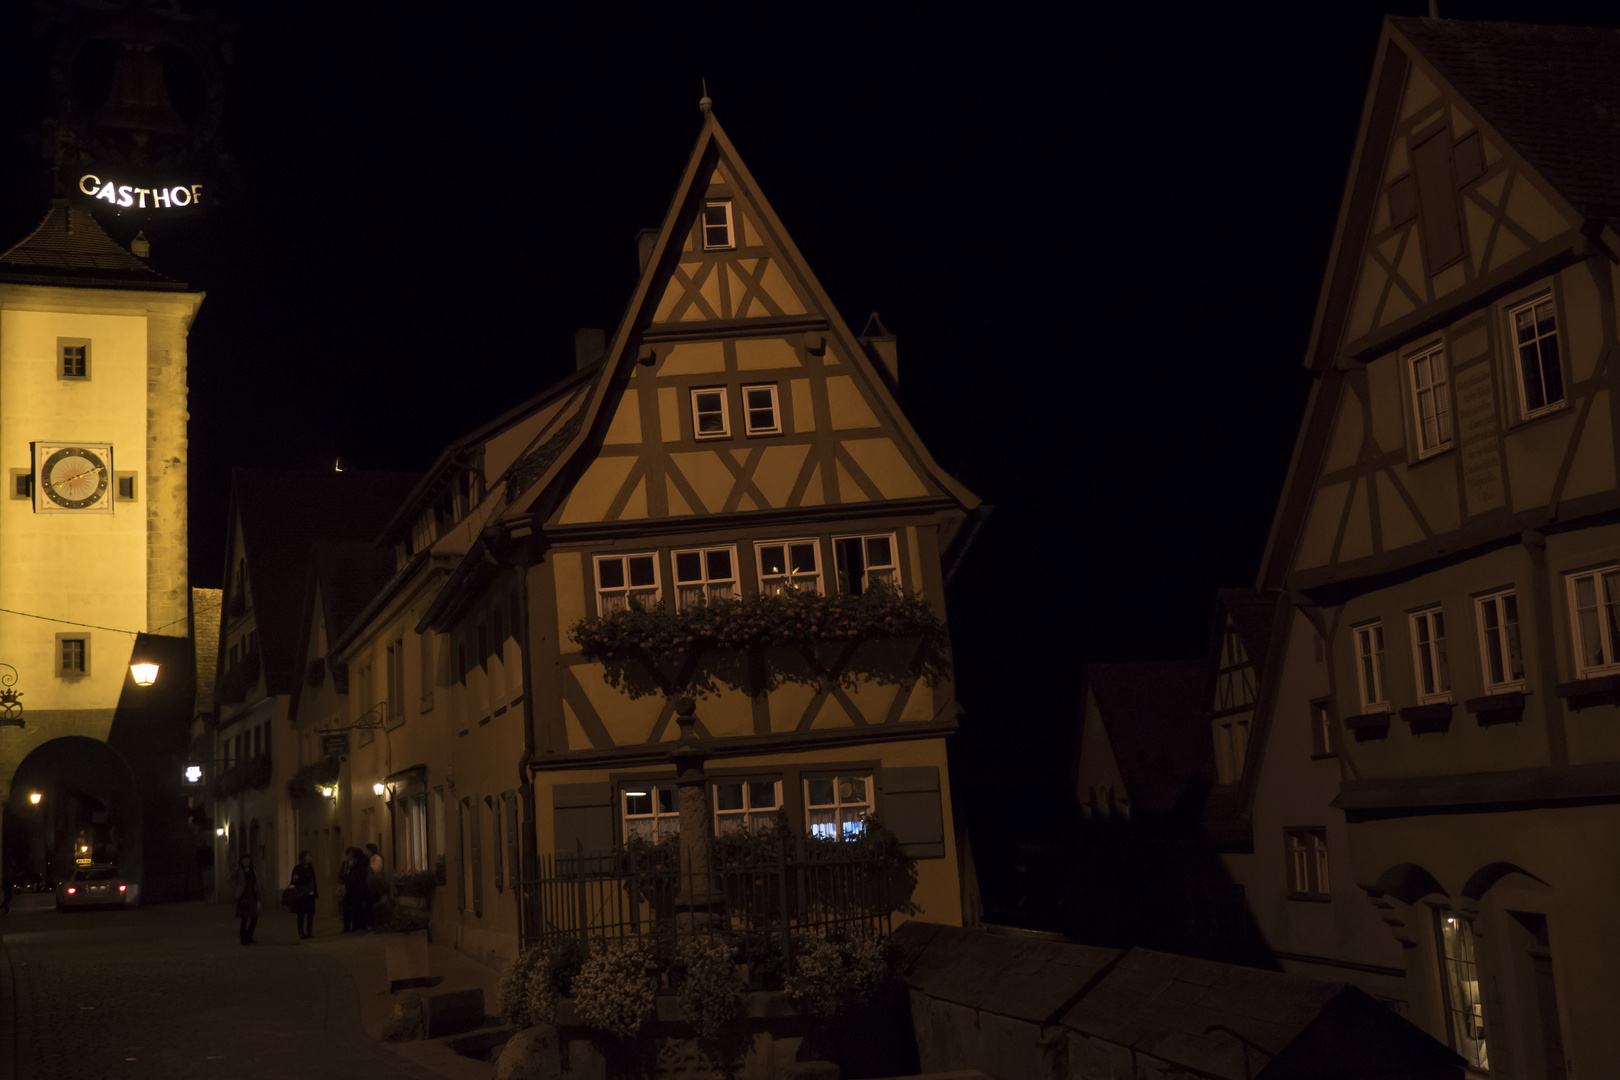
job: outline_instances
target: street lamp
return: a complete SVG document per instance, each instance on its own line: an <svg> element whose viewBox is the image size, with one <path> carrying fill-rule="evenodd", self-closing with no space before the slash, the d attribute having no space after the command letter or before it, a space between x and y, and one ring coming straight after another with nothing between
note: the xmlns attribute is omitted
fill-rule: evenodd
<svg viewBox="0 0 1620 1080"><path fill-rule="evenodd" d="M36 791L29 794L29 802L33 805L38 805L42 799L42 794Z"/></svg>
<svg viewBox="0 0 1620 1080"><path fill-rule="evenodd" d="M374 783L372 788L374 795L381 796L384 794L386 789L384 784L381 781Z"/></svg>
<svg viewBox="0 0 1620 1080"><path fill-rule="evenodd" d="M130 665L131 672L136 685L144 687L153 685L159 670L159 664L151 662L137 662Z"/></svg>

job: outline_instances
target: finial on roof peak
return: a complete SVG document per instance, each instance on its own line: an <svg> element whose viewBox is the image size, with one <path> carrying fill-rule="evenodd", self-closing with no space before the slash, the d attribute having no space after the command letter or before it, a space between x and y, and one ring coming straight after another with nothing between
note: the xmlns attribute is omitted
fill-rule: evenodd
<svg viewBox="0 0 1620 1080"><path fill-rule="evenodd" d="M711 113L713 103L711 99L708 95L706 84L706 78L702 79L703 95L700 100L699 105L700 111L706 116Z"/></svg>

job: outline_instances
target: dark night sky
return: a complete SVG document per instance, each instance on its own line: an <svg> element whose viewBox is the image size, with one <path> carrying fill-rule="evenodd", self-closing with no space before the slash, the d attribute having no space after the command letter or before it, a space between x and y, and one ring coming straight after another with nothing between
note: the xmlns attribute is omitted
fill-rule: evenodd
<svg viewBox="0 0 1620 1080"><path fill-rule="evenodd" d="M873 308L899 336L903 405L938 460L997 508L951 595L963 697L977 750L1032 749L1070 729L1079 662L1200 654L1216 587L1252 582L1309 384L1300 365L1383 13L1424 14L1425 0L1396 3L1084 5L1084 23L1013 5L865 11L802 7L562 23L540 6L458 5L373 16L328 3L218 4L236 26L224 132L244 188L191 224L149 228L155 266L209 292L190 340L193 583L218 586L231 466L317 466L340 454L370 468L424 469L446 442L569 372L576 327L614 325L635 282L634 233L660 222L699 126L699 77L707 77L717 113L828 292L857 330ZM26 133L45 111L44 75L24 4L0 11L0 246L36 224L50 192ZM1441 0L1448 17L1616 25L1613 5L1529 0ZM1015 777L985 771L983 796Z"/></svg>

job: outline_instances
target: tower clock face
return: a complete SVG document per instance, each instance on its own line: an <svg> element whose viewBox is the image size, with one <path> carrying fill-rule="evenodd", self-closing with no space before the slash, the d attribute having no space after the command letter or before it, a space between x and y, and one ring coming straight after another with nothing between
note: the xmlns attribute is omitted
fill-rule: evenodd
<svg viewBox="0 0 1620 1080"><path fill-rule="evenodd" d="M35 481L36 509L42 512L110 512L112 508L111 489L113 480L111 446L107 444L57 444L37 443L35 452L36 468Z"/></svg>

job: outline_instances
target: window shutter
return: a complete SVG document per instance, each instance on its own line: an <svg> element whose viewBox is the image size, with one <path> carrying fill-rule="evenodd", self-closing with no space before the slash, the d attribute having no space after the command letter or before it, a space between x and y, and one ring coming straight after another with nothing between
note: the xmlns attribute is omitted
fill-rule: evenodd
<svg viewBox="0 0 1620 1080"><path fill-rule="evenodd" d="M481 838L481 826L479 808L479 800L475 797L469 803L469 814L473 911L476 916L482 916L483 886Z"/></svg>
<svg viewBox="0 0 1620 1080"><path fill-rule="evenodd" d="M491 855L493 866L493 879L496 890L501 891L504 886L504 881L502 860L504 851L502 840L503 815L501 810L491 799L485 798L491 810L493 841Z"/></svg>
<svg viewBox="0 0 1620 1080"><path fill-rule="evenodd" d="M464 798L457 806L457 897L458 911L466 911L466 831L465 824L468 800Z"/></svg>
<svg viewBox="0 0 1620 1080"><path fill-rule="evenodd" d="M1461 212L1453 170L1451 141L1447 132L1443 130L1413 149L1412 157L1418 192L1419 215L1429 273L1434 273L1463 256Z"/></svg>
<svg viewBox="0 0 1620 1080"><path fill-rule="evenodd" d="M571 872L572 861L577 851L582 849L586 855L596 855L610 851L613 845L614 799L611 785L605 782L556 785L552 790L554 817L554 849L557 870L561 873Z"/></svg>
<svg viewBox="0 0 1620 1080"><path fill-rule="evenodd" d="M878 779L882 798L878 816L881 824L895 835L907 853L915 858L942 858L945 854L939 771L937 766L881 768Z"/></svg>
<svg viewBox="0 0 1620 1080"><path fill-rule="evenodd" d="M521 857L518 836L518 798L515 792L505 794L507 857L508 876L514 893L519 892L522 880L520 872L521 866Z"/></svg>

